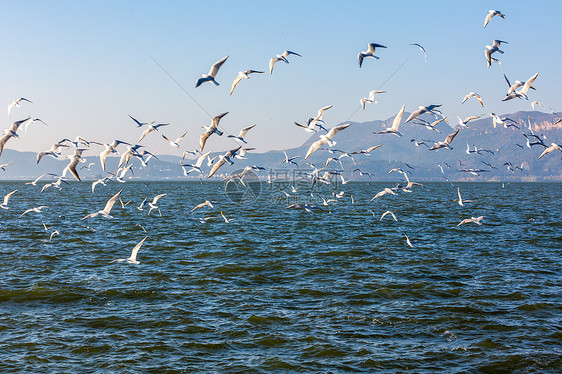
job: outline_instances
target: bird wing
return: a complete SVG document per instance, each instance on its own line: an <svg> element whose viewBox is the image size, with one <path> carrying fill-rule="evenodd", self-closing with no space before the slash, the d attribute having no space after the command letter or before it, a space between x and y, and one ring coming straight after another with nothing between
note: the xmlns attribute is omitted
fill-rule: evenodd
<svg viewBox="0 0 562 374"><path fill-rule="evenodd" d="M156 204L159 199L167 195L168 194L160 194L156 196L153 199L152 203L153 205Z"/></svg>
<svg viewBox="0 0 562 374"><path fill-rule="evenodd" d="M249 130L256 126L256 124L254 124L252 125L247 127L241 130L238 136L238 137L243 138L244 138L244 137Z"/></svg>
<svg viewBox="0 0 562 374"><path fill-rule="evenodd" d="M318 113L317 118L320 119L322 118L324 112L329 109L333 107L333 105L329 105L324 107L323 107L318 110Z"/></svg>
<svg viewBox="0 0 562 374"><path fill-rule="evenodd" d="M460 130L460 128L457 128L454 132L450 134L446 137L445 142L446 144L450 144L455 137L458 133Z"/></svg>
<svg viewBox="0 0 562 374"><path fill-rule="evenodd" d="M81 180L77 172L76 167L79 161L79 157L72 157L71 161L70 162L67 167L67 168L75 178L79 181L81 181Z"/></svg>
<svg viewBox="0 0 562 374"><path fill-rule="evenodd" d="M133 249L131 255L129 259L134 262L135 261L136 261L137 254L140 248L148 237L149 236L145 236Z"/></svg>
<svg viewBox="0 0 562 374"><path fill-rule="evenodd" d="M493 18L494 14L493 12L488 12L488 13L485 19L484 24L484 29L492 18Z"/></svg>
<svg viewBox="0 0 562 374"><path fill-rule="evenodd" d="M350 123L341 125L331 128L330 130L325 136L326 138L331 139L334 135L340 131L345 129L351 125ZM306 157L305 158L306 160Z"/></svg>
<svg viewBox="0 0 562 374"><path fill-rule="evenodd" d="M197 160L195 164L195 166L199 168L202 164L205 158L209 156L211 152L211 151L208 152L200 156Z"/></svg>
<svg viewBox="0 0 562 374"><path fill-rule="evenodd" d="M359 67L361 68L363 61L364 57L362 52L361 51L358 55L358 59Z"/></svg>
<svg viewBox="0 0 562 374"><path fill-rule="evenodd" d="M391 129L397 132L402 118L405 110L405 105L403 105L401 109L395 117Z"/></svg>
<svg viewBox="0 0 562 374"><path fill-rule="evenodd" d="M119 192L115 194L112 198L109 199L104 208L103 211L104 212L109 215L110 212L115 202L116 202L120 195L122 191L121 189Z"/></svg>
<svg viewBox="0 0 562 374"><path fill-rule="evenodd" d="M11 192L6 195L5 194L4 200L2 205L7 205L11 196L17 192L17 189Z"/></svg>
<svg viewBox="0 0 562 374"><path fill-rule="evenodd" d="M201 135L200 140L200 151L203 151L205 145L207 140L213 132L207 131Z"/></svg>
<svg viewBox="0 0 562 374"><path fill-rule="evenodd" d="M308 150L306 155L305 158L306 159L314 152L327 143L328 141L325 136L324 138L321 138L312 144L311 145Z"/></svg>
<svg viewBox="0 0 562 374"><path fill-rule="evenodd" d="M211 68L208 75L214 78L215 78L217 73L220 68L228 58L230 56L225 56L220 60L215 63Z"/></svg>
<svg viewBox="0 0 562 374"><path fill-rule="evenodd" d="M521 90L522 95L523 94L526 94L528 90L533 83L536 79L538 77L539 73L537 73L534 75L525 82Z"/></svg>
<svg viewBox="0 0 562 374"><path fill-rule="evenodd" d="M226 159L223 155L222 157L220 157L218 162L214 164L207 178L209 178L214 175L219 168L226 163Z"/></svg>
<svg viewBox="0 0 562 374"><path fill-rule="evenodd" d="M242 76L238 76L234 79L231 90L230 94L231 96L235 88L242 79Z"/></svg>

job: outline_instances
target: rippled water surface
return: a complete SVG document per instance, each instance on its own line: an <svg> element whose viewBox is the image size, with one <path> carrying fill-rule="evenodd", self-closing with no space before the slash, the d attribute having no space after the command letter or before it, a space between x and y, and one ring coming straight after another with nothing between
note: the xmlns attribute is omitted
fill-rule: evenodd
<svg viewBox="0 0 562 374"><path fill-rule="evenodd" d="M230 200L222 183L131 182L98 187L92 195L90 183L74 183L58 191L49 189L40 195L39 188L21 183L0 183L0 197L17 188L8 209L0 211L0 372L162 373L203 372L551 372L562 371L562 184L459 183L464 200L476 200L461 207L456 202L457 188L445 183L429 183L412 191L368 201L390 183L350 183L338 188L346 191L342 198L310 214L301 209L284 209L290 203L313 199L303 187L294 195L288 186L263 183L258 200L239 204ZM99 210L121 188L125 208L118 202L111 212L113 219L99 217L79 222L86 214ZM144 198L163 193L169 194L158 201L162 216L136 208ZM133 247L148 235L138 254L139 265L108 262L129 256ZM472 224L455 227L462 219L484 215L483 226ZM214 201L214 208L207 207L188 213L194 206L206 200ZM43 212L20 216L26 209L47 204ZM398 223L388 216L378 221L386 209L395 213ZM218 216L204 224L188 218ZM289 202L278 188L298 197ZM330 198L330 189L313 193ZM221 210L231 222L225 223L220 214ZM415 247L407 246L405 234ZM50 232L60 231L49 241Z"/></svg>

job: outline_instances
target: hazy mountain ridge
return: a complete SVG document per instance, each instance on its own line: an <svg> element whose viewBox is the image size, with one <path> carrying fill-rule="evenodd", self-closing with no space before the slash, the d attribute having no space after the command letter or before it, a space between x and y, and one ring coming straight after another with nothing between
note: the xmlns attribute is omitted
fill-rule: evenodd
<svg viewBox="0 0 562 374"><path fill-rule="evenodd" d="M336 143L333 149L349 152L365 149L375 145L384 144L368 157L364 155L354 155L355 165L349 156L341 159L347 178L361 179L358 172L351 173L355 169L375 174L377 178L385 179L389 168L398 167L409 170L413 175L426 179L443 179L443 175L437 164L441 165L449 179L495 179L561 180L562 161L557 151L537 160L544 148L540 146L528 147L522 133L531 133L527 128L529 119L533 130L538 135L546 136L545 144L562 142L562 123L554 124L558 116L549 113L523 111L500 116L511 118L519 124L520 129L515 128L493 127L491 117L487 116L469 123L467 128L463 128L451 144L453 150L445 149L430 152L426 146L416 147L412 139L432 145L431 141L441 141L454 130L442 121L437 127L441 134L411 123L401 123L399 130L404 135L400 137L387 134L373 134L391 125L393 118L360 123L350 122L351 126L334 136ZM16 162L0 172L0 179L33 179L46 172L60 175L68 162L67 158L54 159L48 156L42 158L40 164L36 163L36 153L5 149L0 159L0 163ZM177 180L185 179L180 164L181 157L163 155L151 160L146 168L137 160L133 161L134 179L154 179ZM249 165L256 165L271 169L297 169L294 165L283 164L284 154L278 149L262 153L247 153L247 160L236 160L234 165L225 164L218 173L229 173ZM314 133L299 147L285 150L289 156L300 156L295 161L308 170L304 163L309 161L319 168L324 167L327 157L339 157L341 153L331 153L323 149L318 150L305 162L304 157L310 145L317 140L320 133ZM83 154L86 161L77 168L82 179L100 178L107 174L101 170L97 149ZM463 168L492 170L478 177L457 171ZM475 146L493 151L480 154L466 154L467 142L471 149ZM107 157L107 170L113 172L117 169L118 157ZM341 165L332 161L329 167L342 170ZM448 117L449 124L454 127L458 119ZM511 163L516 170L508 170L504 163ZM425 114L424 119L431 121L433 117ZM198 173L192 173L189 177L199 178ZM483 163L489 163L497 169L491 169ZM92 164L89 170L79 168ZM410 114L405 113L403 119ZM414 168L410 170L406 164Z"/></svg>

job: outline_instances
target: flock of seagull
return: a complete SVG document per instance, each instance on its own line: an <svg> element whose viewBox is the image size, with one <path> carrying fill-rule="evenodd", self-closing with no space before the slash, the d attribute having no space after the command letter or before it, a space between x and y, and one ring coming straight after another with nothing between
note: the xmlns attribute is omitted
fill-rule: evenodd
<svg viewBox="0 0 562 374"><path fill-rule="evenodd" d="M140 144L147 137L160 133L170 123L142 122L129 115L135 126L142 131L135 145L118 139L106 143L92 141L79 136L72 139L65 138L54 144L48 150L37 153L37 164L45 157L69 161L61 174L45 173L27 184L34 186L45 176L54 177L56 181L43 184L41 194L48 188L60 189L67 183L68 173L77 181L81 181L79 173L81 169L88 169L96 163L85 164L84 152L93 150L95 146L100 147L99 158L100 166L106 175L92 183L91 190L94 194L96 186L103 185L112 180L125 184L127 173L134 173L132 160L137 159L145 168L150 160L158 157ZM334 176L341 180L343 186L347 183L343 176L343 165L341 159L348 156L355 164L353 157L359 155L368 156L384 144L376 145L363 150L348 152L335 149L334 137L341 131L346 130L351 124L347 123L328 128L323 118L332 105L321 107L315 116L308 119L305 124L293 123L308 133L318 134L318 139L310 145L302 160L306 160L320 149L340 156L329 157L321 168L310 162L305 162L313 171L304 174L310 179L312 188L316 185L332 185ZM234 164L236 159L246 159L246 153L256 149L247 146L246 135L256 124L244 128L236 135L226 135L238 145L221 155L211 157L211 151L204 152L210 138L223 135L220 122L229 112L225 112L213 117L200 136L198 150L184 150L180 164L185 176L195 173L212 178L225 163ZM443 121L448 122L440 109L440 104L419 106L403 123L412 123L440 133L436 125ZM470 116L464 119L457 116L459 122L445 138L430 145L411 139L417 146L424 145L431 151L442 149L452 149L451 144L462 129L469 127L469 122L482 116ZM508 88L504 101L515 99L530 100L528 96L529 90L535 90L534 83L538 77L538 72L525 81L510 82L504 73ZM373 196L371 202L389 195L412 191L414 186L424 187L419 183L410 181L407 171L395 167L387 173L398 172L406 180L391 188L385 188ZM0 139L0 157L7 142L20 136L18 131L36 122L48 125L40 119L29 116L12 123L11 127L3 131L3 135ZM539 159L554 151L562 151L561 146L555 143L545 144L545 137L534 133L529 124L530 133L523 133L527 140L528 147L537 146L544 148ZM84 216L80 222L98 217L111 218L112 207L119 201L124 206L120 190L107 201L104 208ZM228 55L214 63L207 74L203 74L196 82L195 88L209 82L218 86L217 76ZM494 61L501 66L501 62L494 54L504 54L500 47L505 41L495 40L485 48L485 59L489 68ZM403 104L389 127L374 134L404 136L399 131L406 108ZM365 67L365 59L380 59L374 52L387 47L377 43L369 43L366 50L358 53L359 68ZM137 208L140 212L148 205L148 216L155 210L162 216L157 202L168 194L162 193L153 197L150 202L147 196ZM287 50L269 60L269 73L273 74L274 67L277 62L289 63L288 58L292 56L303 57L298 53ZM252 171L263 172L264 166L248 166L240 173L223 176L227 180L236 180L244 185L244 176ZM251 74L263 74L263 71L249 69L239 72L232 84L230 96L242 79L250 79ZM490 112L493 126L517 127L517 122ZM149 236L145 236L133 249L129 258L111 261L139 264L137 257L138 251ZM109 155L118 154L118 148L122 150L116 172L107 171L106 159ZM361 108L365 110L367 104L376 103L375 97L386 92L372 89L367 96L360 99ZM8 105L8 115L11 119L14 109L33 102L21 96ZM186 136L187 131L176 138L160 135L172 148L180 149L182 140ZM286 209L302 209L310 214L323 208L310 204L290 204ZM299 155L290 157L283 148L284 163L298 167ZM462 104L473 98L484 108L484 102L481 96L474 92L470 92L462 100ZM490 10L485 18L484 27L496 16L506 18L502 11ZM463 219L456 227L471 223L482 225L483 216ZM33 213L39 214L49 206L42 205L25 210L19 217ZM327 200L322 197L323 207L339 200L346 194L342 191ZM0 208L9 209L10 199L17 193L17 189L5 195ZM214 208L213 201L206 200L191 209L190 214L205 207ZM472 150L467 143L467 153L494 152L474 146ZM219 217L190 217L194 221L205 223ZM297 188L291 185L291 193L278 188L286 197L296 197L292 193L297 193ZM464 206L472 200L463 200L459 186L457 192L459 205ZM342 171L326 170L331 162L339 163ZM383 213L379 220L389 216L398 221L394 213L389 210ZM476 175L489 169L462 169ZM420 44L411 43L422 51L427 63L427 52ZM403 232L408 247L414 247L409 237ZM221 210L220 215L226 224L231 222ZM436 119L431 122L421 116L430 115ZM50 234L49 240L60 233L58 229ZM0 165L0 169L4 170L14 162ZM63 149L71 149L71 154L63 155ZM544 108L538 101L532 101L533 110L537 104ZM195 156L194 162L186 160L187 156ZM210 168L208 172L203 172L204 164ZM362 175L372 176L355 168ZM269 175L268 182L274 182Z"/></svg>

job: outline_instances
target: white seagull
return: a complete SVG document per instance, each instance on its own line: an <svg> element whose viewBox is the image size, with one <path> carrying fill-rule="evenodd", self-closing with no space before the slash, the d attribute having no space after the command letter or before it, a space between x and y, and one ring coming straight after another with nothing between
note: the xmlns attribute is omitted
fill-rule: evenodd
<svg viewBox="0 0 562 374"><path fill-rule="evenodd" d="M272 74L275 62L282 61L289 64L289 62L286 58L290 55L295 55L301 57L303 57L299 54L291 51L285 51L281 54L276 56L276 57L270 59L269 68L270 74Z"/></svg>
<svg viewBox="0 0 562 374"><path fill-rule="evenodd" d="M230 135L226 136L240 143L244 143L247 144L247 143L244 138L247 132L251 129L257 125L255 124L252 125L245 128L240 131L238 136Z"/></svg>
<svg viewBox="0 0 562 374"><path fill-rule="evenodd" d="M206 131L201 135L200 140L200 151L202 152L205 146L207 140L213 133L217 133L220 136L222 136L222 131L218 130L219 123L220 121L228 112L224 112L224 113L218 115L212 118L212 120L211 125L207 126L203 126L203 127Z"/></svg>
<svg viewBox="0 0 562 374"><path fill-rule="evenodd" d="M116 193L113 197L108 200L104 208L104 209L101 210L97 212L86 215L85 217L81 219L81 221L87 219L96 217L100 215L106 218L113 218L110 214L110 212L113 206L119 197L122 191L121 189L120 191Z"/></svg>
<svg viewBox="0 0 562 374"><path fill-rule="evenodd" d="M27 102L32 103L31 101L23 97L20 97L20 98L13 100L11 104L8 105L8 114L11 119L11 112L14 107L19 107L21 102Z"/></svg>
<svg viewBox="0 0 562 374"><path fill-rule="evenodd" d="M527 92L533 83L536 79L538 77L539 73L538 72L535 74L525 82L520 90L516 90L505 96L502 100L503 101L507 101L514 98L524 98L528 100Z"/></svg>
<svg viewBox="0 0 562 374"><path fill-rule="evenodd" d="M490 21L494 16L498 16L505 19L505 15L500 11L496 10L489 10L484 22L484 27L483 25L484 29Z"/></svg>
<svg viewBox="0 0 562 374"><path fill-rule="evenodd" d="M212 208L214 208L214 207L211 201L207 200L204 202L199 204L193 208L190 212L191 213L196 210L206 206L208 206Z"/></svg>
<svg viewBox="0 0 562 374"><path fill-rule="evenodd" d="M1 205L0 203L0 208L7 209L9 209L8 204L9 201L12 195L13 195L18 191L17 189L11 192L6 195L5 196Z"/></svg>
<svg viewBox="0 0 562 374"><path fill-rule="evenodd" d="M387 212L384 212L380 218L379 222L380 221L382 221L385 216L390 214L395 221L397 222L397 221L396 217L393 212L389 211L385 211Z"/></svg>
<svg viewBox="0 0 562 374"><path fill-rule="evenodd" d="M358 60L359 66L361 69L364 58L368 58L379 59L379 57L375 55L375 50L377 47L380 48L388 48L385 46L380 44L374 43L369 43L368 46L367 50L362 52L359 52L358 56Z"/></svg>
<svg viewBox="0 0 562 374"><path fill-rule="evenodd" d="M173 147L180 148L179 143L185 136L187 134L187 130L186 132L177 138L173 141L169 139L164 135L161 136Z"/></svg>
<svg viewBox="0 0 562 374"><path fill-rule="evenodd" d="M237 77L234 79L230 93L231 96L235 88L240 82L243 79L250 79L250 74L257 73L264 73L263 71L251 70L247 70L245 71L241 71L239 72Z"/></svg>
<svg viewBox="0 0 562 374"><path fill-rule="evenodd" d="M485 216L480 216L478 217L472 217L468 219L465 219L458 224L457 227L467 223L474 223L478 225L482 225L481 221L484 217Z"/></svg>
<svg viewBox="0 0 562 374"><path fill-rule="evenodd" d="M373 90L369 92L369 94L367 98L361 98L360 101L361 106L364 111L365 109L366 103L377 103L374 99L375 95L380 93L384 93L387 91L377 90Z"/></svg>
<svg viewBox="0 0 562 374"><path fill-rule="evenodd" d="M167 195L168 194L159 194L153 198L152 202L148 202L150 203L148 204L150 208L148 214L149 216L153 209L157 209L159 212L161 217L162 215L159 209L159 208L156 204L159 199Z"/></svg>
<svg viewBox="0 0 562 374"><path fill-rule="evenodd" d="M42 210L43 209L49 207L47 206L41 206L37 207L28 209L21 214L20 217L21 217L26 214L32 212L40 213Z"/></svg>
<svg viewBox="0 0 562 374"><path fill-rule="evenodd" d="M405 105L403 105L401 109L395 117L393 121L392 127L388 127L384 130L376 133L379 134L392 134L398 136L402 136L402 135L398 130L399 126L405 110Z"/></svg>
<svg viewBox="0 0 562 374"><path fill-rule="evenodd" d="M484 105L480 95L474 92L469 92L463 99L461 103L462 104L466 102L470 97L474 97L480 104L483 108Z"/></svg>
<svg viewBox="0 0 562 374"><path fill-rule="evenodd" d="M214 64L212 66L208 74L203 74L200 76L202 77L197 80L195 87L197 88L202 84L209 81L218 86L219 84L215 79L218 72L220 68L228 58L230 56L225 56Z"/></svg>
<svg viewBox="0 0 562 374"><path fill-rule="evenodd" d="M133 264L140 264L140 262L136 260L138 252L140 248L148 237L149 236L145 236L133 249L130 257L126 259L116 259L110 262L110 263L119 262L125 262Z"/></svg>
<svg viewBox="0 0 562 374"><path fill-rule="evenodd" d="M320 135L320 139L313 143L309 148L305 157L306 159L314 152L325 144L329 144L329 146L333 146L337 143L331 140L338 132L345 129L351 125L350 123L345 124L333 127L328 133L324 135Z"/></svg>

